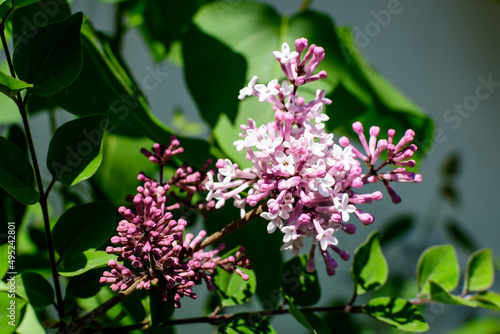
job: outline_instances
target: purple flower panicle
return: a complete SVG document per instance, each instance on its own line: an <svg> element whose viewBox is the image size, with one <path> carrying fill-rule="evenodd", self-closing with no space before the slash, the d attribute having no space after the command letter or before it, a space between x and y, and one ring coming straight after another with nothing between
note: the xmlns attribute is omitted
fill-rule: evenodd
<svg viewBox="0 0 500 334"><path fill-rule="evenodd" d="M327 268L327 273L333 275L337 264L329 252L336 253L345 261L350 255L338 247L337 231L343 231L351 235L356 231L351 219L352 214L365 225L373 224L374 216L360 209L361 205L381 200L384 195L379 191L365 193L359 191L365 184L382 182L394 203L399 203L401 199L389 184L395 182L421 182L422 176L405 170L415 166L415 161L411 159L417 148L412 142L416 133L408 129L401 139L397 142L395 130L388 130L387 139L380 139L380 127L370 127L368 141L365 136L362 124L356 121L352 126L361 143L362 150L351 144L348 138L342 137L335 143L333 134L325 132L325 122L330 119L323 109L333 102L325 97L325 90L317 90L315 98L308 102L296 93L299 86L328 77L325 71L314 73L325 56L324 48L313 44L309 46L306 38L300 38L295 41L295 51L291 51L289 45L284 42L281 51L273 52L287 80L280 83L276 78L266 85L257 83L258 79L255 75L248 85L240 90L239 100L252 95L258 97L259 101L271 104L274 111L274 121L259 126L253 119L248 119L248 125L241 125L240 139L234 142L237 150L246 152L246 159L251 163L251 167L242 169L228 159L216 161L217 173L209 172L205 186L208 191L207 200L216 200L215 207L220 208L231 198L243 217L245 213L245 205L254 206L266 199L268 210L260 215L269 222L267 227L269 234L279 230L283 233L283 250L289 249L295 254L305 247L304 240L309 238L313 240L308 268L314 270L314 250L318 247ZM385 166L395 166L391 171L381 171Z"/></svg>
<svg viewBox="0 0 500 334"><path fill-rule="evenodd" d="M186 232L187 221L183 218L175 219L172 211L181 208L181 203L167 204L174 193L166 194L174 186L186 192L188 197L197 192L205 190L204 183L207 177L203 170L208 169L209 161L200 173L185 165L177 169L173 177L164 184L157 183L143 173L139 174L138 179L145 183L137 188L138 192L133 199L133 208L121 206L118 211L123 217L117 228L118 235L111 237L111 243L117 246L107 246L106 253L119 255L117 261L111 259L108 264L112 271L104 271L100 283L109 284L113 291L125 290L139 280L138 289L150 289L152 284L157 285L162 293L162 297L165 302L172 294L175 307L181 307L180 300L184 295L196 299L193 287L205 282L209 290L213 290L212 277L216 268L240 275L243 279L248 280L248 276L238 268L251 268L250 261L246 256L242 246L233 257L221 258L220 253L225 247L223 243L215 249L207 251L199 247L207 232L202 230L196 236ZM153 147L154 154L144 149L142 151L151 161L162 166L175 154L182 152L179 141L173 137L169 146L157 144ZM214 200L206 203L187 206L199 210L214 208ZM130 263L131 269L119 262Z"/></svg>

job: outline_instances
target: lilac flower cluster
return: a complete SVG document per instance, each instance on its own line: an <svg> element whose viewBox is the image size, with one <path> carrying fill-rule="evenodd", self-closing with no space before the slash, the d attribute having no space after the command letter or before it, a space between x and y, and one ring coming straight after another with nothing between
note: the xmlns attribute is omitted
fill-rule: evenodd
<svg viewBox="0 0 500 334"><path fill-rule="evenodd" d="M314 72L324 57L324 49L313 44L308 47L308 41L303 37L295 41L296 50L291 52L288 44L284 43L281 51L272 52L280 64L286 78L280 85L276 79L265 85L257 83L257 77L253 77L247 87L240 90L239 100L251 95L258 97L260 102L270 103L274 111L275 121L258 126L253 119L248 119L248 125L242 125L241 139L233 142L238 151L246 150L246 159L253 163L250 168L242 169L228 159L217 161L218 174L208 172L208 181L204 184L208 191L207 200L216 199L216 208L223 206L228 199L232 198L236 207L240 208L243 217L246 204L253 207L266 198L268 210L260 215L269 221L267 228L270 234L279 229L283 234L283 249L289 249L296 255L304 246L304 239L313 238L308 270L315 270L314 257L315 249L318 245L329 275L333 275L338 264L327 251L332 250L346 261L350 254L337 247L338 241L335 235L340 230L352 235L355 231L355 226L349 222L352 213L366 226L375 220L372 215L361 210L357 205L382 200L382 194L379 190L372 193L359 193L354 190L368 183L383 182L394 203L401 201L388 182L421 182L421 175L406 171L406 167L413 167L416 163L411 158L417 147L412 144L414 132L408 129L401 140L395 142L395 130L389 130L387 139L378 139L380 128L375 126L370 128L370 139L366 139L360 122L353 123L353 128L360 140L365 153L361 152L344 137L340 138L337 145L333 139L333 134L325 132L325 122L330 119L324 112L324 106L331 103L323 90L316 91L316 97L308 102L297 94L297 87L327 77L326 71ZM382 173L381 168L387 165L394 165L397 169ZM376 163L383 153L387 155L377 168ZM367 166L369 172L363 173L361 161Z"/></svg>
<svg viewBox="0 0 500 334"><path fill-rule="evenodd" d="M133 210L122 206L118 211L125 219L120 222L117 228L118 235L110 239L117 247L108 246L106 250L108 254L118 254L118 261L110 260L108 264L112 269L103 273L100 282L110 284L113 291L125 290L139 280L138 289L150 289L152 284L156 284L162 292L162 297L165 302L171 293L175 307L181 307L180 298L184 296L196 298L196 294L192 291L193 286L206 282L208 289L213 291L212 276L216 267L231 273L235 272L247 281L248 276L237 267L250 268L250 261L243 252L243 247L238 250L235 255L223 259L218 254L225 248L224 243L213 250L206 251L199 246L206 234L203 229L195 236L190 233L184 234L188 222L182 218L175 220L172 211L180 208L181 204L177 202L171 205L167 205L169 198L167 193L173 185L188 193L188 197L195 192L205 190L203 184L206 179L206 173L195 171L189 166L181 166L170 180L163 184L154 181L141 172L137 178L145 184L137 188L138 192L133 199ZM172 156L182 152L177 139L173 137L169 146L154 144L153 153L146 150L141 151L152 161L162 167ZM213 207L213 200L209 203L191 206L200 210ZM132 270L119 262L130 261Z"/></svg>

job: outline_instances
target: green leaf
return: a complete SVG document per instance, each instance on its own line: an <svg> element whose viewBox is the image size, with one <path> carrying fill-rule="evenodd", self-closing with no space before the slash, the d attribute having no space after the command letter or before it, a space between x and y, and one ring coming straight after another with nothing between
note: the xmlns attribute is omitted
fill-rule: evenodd
<svg viewBox="0 0 500 334"><path fill-rule="evenodd" d="M33 3L39 2L41 0L12 0L12 2L15 8L19 8L22 7L29 5Z"/></svg>
<svg viewBox="0 0 500 334"><path fill-rule="evenodd" d="M285 294L293 299L293 304L300 306L309 306L317 303L321 296L321 290L316 270L311 273L307 271L308 256L304 255L300 255L293 258L285 263L284 263L281 275L282 278L281 285Z"/></svg>
<svg viewBox="0 0 500 334"><path fill-rule="evenodd" d="M496 334L500 333L500 320L496 318L480 318L474 318L470 320L458 328L445 334L479 334L477 333L486 334Z"/></svg>
<svg viewBox="0 0 500 334"><path fill-rule="evenodd" d="M167 55L171 47L172 42L181 38L183 32L187 29L192 17L198 8L200 1L190 0L181 2L173 0L155 0L142 2L144 7L141 15L142 21L139 27L144 36L147 43L154 58L157 62L162 61Z"/></svg>
<svg viewBox="0 0 500 334"><path fill-rule="evenodd" d="M96 192L102 192L108 199L114 203L126 205L126 196L136 192L136 188L141 184L137 179L138 172L143 170L147 175L154 176L158 171L158 166L152 163L140 152L141 148L148 148L152 147L153 143L150 139L144 138L138 139L111 134L104 137L103 144L103 160L102 164L92 179L92 184ZM121 182L116 182L117 178Z"/></svg>
<svg viewBox="0 0 500 334"><path fill-rule="evenodd" d="M239 275L235 273L231 274L221 269L217 269L217 273L214 277L214 281L213 282L216 287L217 293L221 301L221 306L225 307L230 306L247 303L256 290L257 281L253 270L243 268L239 268L243 273L249 275L249 279L246 281Z"/></svg>
<svg viewBox="0 0 500 334"><path fill-rule="evenodd" d="M89 250L82 253L77 254L73 257L67 258L60 263L57 268L59 274L66 277L71 277L80 275L92 269L97 268L106 267L110 259L116 260L117 256L112 254L108 254L104 251L93 250Z"/></svg>
<svg viewBox="0 0 500 334"><path fill-rule="evenodd" d="M99 115L80 118L66 123L56 130L51 140L47 156L47 167L55 179L66 185L74 185L91 177L99 167L102 160L102 139L108 123L108 119Z"/></svg>
<svg viewBox="0 0 500 334"><path fill-rule="evenodd" d="M446 304L457 305L463 305L471 307L477 307L477 302L458 296L452 295L446 291L438 284L433 281L430 281L430 292L431 300L437 302Z"/></svg>
<svg viewBox="0 0 500 334"><path fill-rule="evenodd" d="M25 153L14 144L4 137L0 137L0 156L2 157L0 160L0 186L18 201L25 204L32 204L37 203L39 196L38 192L33 187L35 177L31 166L26 157Z"/></svg>
<svg viewBox="0 0 500 334"><path fill-rule="evenodd" d="M346 27L336 28L336 33L340 40L339 46L343 52L345 60L351 74L348 78L354 80L355 84L350 80L342 80L343 85L348 92L364 105L356 117L350 118L352 106L346 105L351 110L335 110L335 105L332 105L336 116L344 118L339 129L343 131L348 130L347 135L353 135L350 125L354 120L360 121L367 127L371 125L379 125L384 133L390 128L395 129L397 134L403 135L406 129L412 128L416 134L414 142L419 148L415 157L421 156L429 150L432 137L434 132L434 123L425 113L382 77L368 62L357 49L353 40L351 30ZM335 129L336 125L336 117L330 119L328 126Z"/></svg>
<svg viewBox="0 0 500 334"><path fill-rule="evenodd" d="M500 311L500 296L498 293L490 291L485 291L487 292L483 292L479 293L473 297L473 300L478 302L480 306L484 308L488 308L493 310Z"/></svg>
<svg viewBox="0 0 500 334"><path fill-rule="evenodd" d="M77 276L70 277L68 284L66 288L66 298L88 298L93 296L97 294L105 285L100 283L99 280L103 273L102 269L97 268L97 269L90 270ZM109 262L110 257L107 257Z"/></svg>
<svg viewBox="0 0 500 334"><path fill-rule="evenodd" d="M1 71L0 72L0 92L1 92L13 99L14 99L17 94L18 93L25 89L32 87L33 85L20 80L14 78L8 75Z"/></svg>
<svg viewBox="0 0 500 334"><path fill-rule="evenodd" d="M257 278L257 284L256 293L265 309L275 309L279 304L281 299L280 286L280 279L287 279L280 276L282 265L282 252L269 252L269 249L278 249L283 244L282 237L278 234L268 234L266 228L268 222L262 218L258 217L248 224L231 233L231 237L224 240L228 250L234 248L241 244L245 245L245 253L252 262L252 268ZM233 206L225 205L225 206L213 212L208 213L209 219L204 221L206 231L210 234L215 232L226 226L230 221L239 217L239 210ZM259 243L254 241L259 239ZM266 248L261 246L266 244Z"/></svg>
<svg viewBox="0 0 500 334"><path fill-rule="evenodd" d="M25 33L16 41L13 58L15 70L19 78L34 85L32 90L34 94L46 96L55 94L65 87L71 84L77 77L82 67L82 52L80 38L80 33L83 17L82 13L77 13L65 19L37 29L36 38L33 38L31 31Z"/></svg>
<svg viewBox="0 0 500 334"><path fill-rule="evenodd" d="M9 270L9 262L7 261L8 257L11 253L10 253L12 250L12 255L14 255L14 247L8 243L4 243L6 244L0 245L0 254L4 255L3 259L4 259L0 264L0 279L4 277Z"/></svg>
<svg viewBox="0 0 500 334"><path fill-rule="evenodd" d="M301 311L294 303L294 302L288 299L289 306L289 310L292 316L303 326L315 334L321 334L330 333L329 329L323 321L312 312L308 311Z"/></svg>
<svg viewBox="0 0 500 334"><path fill-rule="evenodd" d="M93 202L72 207L62 214L52 231L54 246L62 259L68 259L92 248L97 248L107 241L110 236L117 225L115 219L115 208L112 203L104 202Z"/></svg>
<svg viewBox="0 0 500 334"><path fill-rule="evenodd" d="M255 313L239 313L236 314L219 325L217 332L219 334L274 334L276 333L270 324L268 320L262 317L262 315Z"/></svg>
<svg viewBox="0 0 500 334"><path fill-rule="evenodd" d="M172 132L168 127L160 122L153 114L140 90L120 61L116 58L108 41L104 38L99 38L89 25L84 24L82 30L83 66L79 76L71 85L65 88L60 93L50 97L62 108L78 116L86 116L92 114L108 114L110 119L109 132L135 137L145 136L158 143L169 143ZM209 144L203 140L178 137L185 150L181 158L188 163L199 167L203 166L211 150ZM161 82L168 73L160 72L154 72L154 79ZM199 154L199 152L207 152L207 154ZM187 149L191 147L196 149Z"/></svg>
<svg viewBox="0 0 500 334"><path fill-rule="evenodd" d="M388 273L388 265L380 247L379 236L378 231L375 231L370 234L365 242L358 247L355 253L353 263L351 269L351 275L356 285L356 291L358 295L363 294L367 291L377 289L384 285L387 279Z"/></svg>
<svg viewBox="0 0 500 334"><path fill-rule="evenodd" d="M364 310L365 313L378 320L391 325L402 331L415 332L422 332L427 331L429 327L418 310L416 306L412 304L407 300L399 298L383 297L379 297L373 299L368 302L367 306Z"/></svg>
<svg viewBox="0 0 500 334"><path fill-rule="evenodd" d="M216 124L221 113L225 113L230 120L234 121L238 107L239 100L237 98L239 90L245 83L245 76L246 64L244 58L230 49L219 41L205 34L197 28L193 26L186 35L183 41L183 46L184 72L187 85L197 105L202 118L213 128ZM218 81L217 88L206 84L217 77L225 79ZM210 50L210 52L201 52L201 50Z"/></svg>
<svg viewBox="0 0 500 334"><path fill-rule="evenodd" d="M492 286L494 282L494 269L493 262L492 253L491 249L483 249L479 250L472 254L467 264L467 269L465 279L465 285L466 291L481 291L486 290Z"/></svg>
<svg viewBox="0 0 500 334"><path fill-rule="evenodd" d="M437 283L445 289L445 291L450 291L454 289L458 283L459 277L459 268L454 248L450 245L437 245L429 248L420 256L417 267L417 276L419 293L426 295L430 293L429 281L433 281Z"/></svg>
<svg viewBox="0 0 500 334"><path fill-rule="evenodd" d="M43 308L49 305L54 304L54 291L51 285L43 276L38 273L32 272L27 272L20 275L16 276L16 293L20 296L28 300L31 305L35 308Z"/></svg>
<svg viewBox="0 0 500 334"><path fill-rule="evenodd" d="M171 289L167 291L167 299L164 303L163 298L163 291L159 290L155 285L150 289L149 293L151 317L152 326L159 326L164 322L170 319L173 314L175 310L174 301L174 296Z"/></svg>
<svg viewBox="0 0 500 334"><path fill-rule="evenodd" d="M393 128L402 135L409 127L416 131L418 142L425 142L432 137L432 121L391 85L372 69L356 50L349 30L336 28L329 17L321 13L306 11L291 17L283 17L268 5L250 2L235 2L230 4L230 15L223 15L220 10L221 3L215 2L203 6L192 19L200 30L218 40L236 53L240 54L245 58L247 65L246 81L256 74L259 78L259 83L267 83L272 79L284 77L272 52L280 48L283 41L293 46L294 40L298 37L307 37L310 44L321 45L325 50L326 56L318 70L327 70L328 79L317 81L299 89L299 94L307 100L313 97L316 89L325 89L328 96L336 102L328 108L329 114L334 113L335 117L330 117L329 128L334 129L344 134L352 135L351 124L356 120L364 121L366 125L380 125L383 131ZM238 139L239 125L247 122L248 117L263 117L271 120L274 113L267 103L254 103L252 108L244 108L245 100L240 103L234 123L221 116L214 130L214 136L224 152L241 166L246 166L243 152L236 153L231 143ZM356 58L348 57L345 52L355 54ZM256 100L250 96L248 100ZM233 29L227 27L239 27Z"/></svg>
<svg viewBox="0 0 500 334"><path fill-rule="evenodd" d="M30 303L26 307L26 311L20 324L17 328L16 331L17 334L46 334L45 328L42 325L38 319L34 308Z"/></svg>
<svg viewBox="0 0 500 334"><path fill-rule="evenodd" d="M26 309L27 302L23 299L12 293L9 293L5 291L0 291L0 316L2 320L0 323L0 332L7 334L14 333L23 319Z"/></svg>

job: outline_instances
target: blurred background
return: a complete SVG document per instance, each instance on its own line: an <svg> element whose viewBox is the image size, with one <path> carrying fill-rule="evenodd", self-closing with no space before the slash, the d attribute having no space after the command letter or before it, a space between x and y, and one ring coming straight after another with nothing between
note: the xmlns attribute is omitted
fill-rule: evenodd
<svg viewBox="0 0 500 334"><path fill-rule="evenodd" d="M497 153L500 142L500 117L499 113L500 101L500 2L492 0L440 0L367 0L337 1L317 0L311 2L309 8L329 15L337 25L348 26L353 30L355 42L360 52L383 76L430 116L435 121L435 134L433 142L421 143L426 147L427 155L420 165L419 172L424 176L421 184L400 184L394 187L404 201L396 206L388 198L365 209L375 215L376 222L369 227L359 226L355 236L339 235L340 244L351 253L376 228L388 235L383 249L388 259L390 271L389 283L398 281L400 276L414 277L418 256L425 248L435 244L452 243L456 246L463 271L467 258L475 248L491 247L497 257L500 253L498 210L500 179L497 175L500 157ZM209 134L186 87L182 69L169 62L155 63L137 28L126 32L123 44L124 57L136 79L147 96L151 107L158 118L175 129L182 130L175 111L182 110L191 123L191 132L205 139ZM435 305L426 309L424 315L430 326L430 333L447 333L474 315L474 311L462 307ZM321 267L319 271L323 293L319 306L333 301L346 303L351 296L352 287L349 271L350 263L340 263L335 277L327 277ZM86 0L75 0L72 4L73 11L84 11L98 30L113 33L114 6L106 3ZM34 117L33 122L37 148L45 156L50 137L47 131L49 120L45 113ZM198 316L205 311L205 304L198 301L184 300L182 308L176 312L175 318ZM289 316L275 316L271 323L278 333L289 332L298 333L297 323ZM291 15L297 12L303 1L292 0L284 1L263 1L273 6L282 14ZM207 332L214 328L207 325L184 325L177 328L177 333ZM346 316L328 314L329 324L340 331L349 320ZM223 15L230 15L237 1L219 1ZM153 72L164 73L151 89L148 82L143 79ZM59 124L74 117L60 110L56 116ZM401 228L403 237L390 241L390 234ZM352 318L356 322L369 322L366 316L360 315ZM202 287L198 291L200 300L206 297ZM408 288L410 296L416 292L415 286ZM256 301L251 307L260 309ZM385 332L377 327L376 332ZM279 43L274 50L281 48Z"/></svg>

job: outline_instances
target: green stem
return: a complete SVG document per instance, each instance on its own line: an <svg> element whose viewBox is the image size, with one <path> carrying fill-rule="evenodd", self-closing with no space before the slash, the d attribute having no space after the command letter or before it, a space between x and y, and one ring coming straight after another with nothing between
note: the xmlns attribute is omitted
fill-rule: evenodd
<svg viewBox="0 0 500 334"><path fill-rule="evenodd" d="M308 10L313 1L314 0L304 0L300 7L299 6L298 13L300 13L304 12Z"/></svg>
<svg viewBox="0 0 500 334"><path fill-rule="evenodd" d="M48 208L48 194L52 185L49 187L47 192L44 191L40 170L35 150L33 139L31 132L26 108L26 104L29 94L29 90L24 99L19 92L14 100L14 101L18 107L21 115L24 128L26 133L29 150L35 174L36 181L40 197L39 202L42 209L45 231L48 248L52 274L55 288L58 313L60 317L64 317L64 308L59 278L56 267L55 253L50 228L50 224ZM4 17L0 25L0 36L6 57L12 77L16 78L15 72L7 42L5 36L5 22L7 18L13 10L12 7Z"/></svg>

